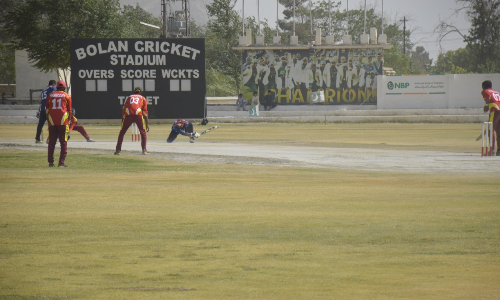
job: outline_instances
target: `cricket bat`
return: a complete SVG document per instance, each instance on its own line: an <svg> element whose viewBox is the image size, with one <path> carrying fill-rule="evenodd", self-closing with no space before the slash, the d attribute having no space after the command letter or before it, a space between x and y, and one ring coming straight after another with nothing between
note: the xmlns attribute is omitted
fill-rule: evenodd
<svg viewBox="0 0 500 300"><path fill-rule="evenodd" d="M216 129L220 127L219 125L215 125L215 126L209 128L200 133L200 135L203 135Z"/></svg>
<svg viewBox="0 0 500 300"><path fill-rule="evenodd" d="M488 134L486 130L485 129L484 133L480 134L476 139L476 141L482 140L481 139L483 136L483 135L484 134L484 136L485 136L489 135Z"/></svg>

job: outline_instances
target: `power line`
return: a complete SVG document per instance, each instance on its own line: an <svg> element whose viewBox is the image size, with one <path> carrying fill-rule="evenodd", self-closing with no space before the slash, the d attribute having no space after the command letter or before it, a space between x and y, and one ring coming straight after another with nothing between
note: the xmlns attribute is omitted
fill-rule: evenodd
<svg viewBox="0 0 500 300"><path fill-rule="evenodd" d="M459 41L463 41L463 39L461 38L457 38L455 39L444 39L440 41L443 42L450 42ZM429 43L436 42L436 40L420 40L415 43Z"/></svg>
<svg viewBox="0 0 500 300"><path fill-rule="evenodd" d="M425 32L415 31L410 34L415 35L429 34L433 34L435 33L434 31L430 32ZM459 31L465 31L470 29L471 28L467 28L463 29L456 29Z"/></svg>

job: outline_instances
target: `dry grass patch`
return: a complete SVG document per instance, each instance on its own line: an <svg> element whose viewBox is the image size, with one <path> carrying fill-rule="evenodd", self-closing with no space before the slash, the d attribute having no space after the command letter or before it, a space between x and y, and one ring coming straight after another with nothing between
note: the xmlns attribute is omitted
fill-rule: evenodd
<svg viewBox="0 0 500 300"><path fill-rule="evenodd" d="M500 209L497 183L486 176L390 174L319 169L222 164L208 165L188 165L154 157L77 154L71 157L71 169L46 168L46 153L1 149L0 154L0 299L341 299L496 299L499 294ZM227 127L228 135L240 136L243 129L236 125Z"/></svg>

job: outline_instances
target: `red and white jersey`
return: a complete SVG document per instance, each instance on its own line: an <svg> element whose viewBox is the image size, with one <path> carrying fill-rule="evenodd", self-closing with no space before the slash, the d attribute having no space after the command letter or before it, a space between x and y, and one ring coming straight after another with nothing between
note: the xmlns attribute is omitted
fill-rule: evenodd
<svg viewBox="0 0 500 300"><path fill-rule="evenodd" d="M63 91L57 90L49 95L47 98L46 107L46 113L49 126L60 125L69 125L70 113L72 110L72 100L70 95Z"/></svg>
<svg viewBox="0 0 500 300"><path fill-rule="evenodd" d="M138 94L133 94L128 97L125 102L124 105L122 113L122 117L124 117L130 115L140 115L138 116L148 115L147 108L147 101L142 95Z"/></svg>
<svg viewBox="0 0 500 300"><path fill-rule="evenodd" d="M69 123L69 131L71 131L75 128L74 127L77 123L77 118L73 115Z"/></svg>
<svg viewBox="0 0 500 300"><path fill-rule="evenodd" d="M482 95L484 100L489 107L489 112L498 111L500 110L500 94L496 91L495 91L490 88L482 91L481 94Z"/></svg>

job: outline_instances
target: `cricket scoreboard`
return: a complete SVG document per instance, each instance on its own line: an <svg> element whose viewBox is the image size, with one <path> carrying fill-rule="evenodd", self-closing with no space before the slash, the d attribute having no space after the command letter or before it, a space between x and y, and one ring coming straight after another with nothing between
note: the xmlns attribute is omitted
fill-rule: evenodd
<svg viewBox="0 0 500 300"><path fill-rule="evenodd" d="M90 39L78 38L71 40L71 93L73 104L79 118L90 119L120 119L124 102L127 97L132 94L135 87L140 87L148 103L149 119L204 118L206 109L205 46L205 39Z"/></svg>

